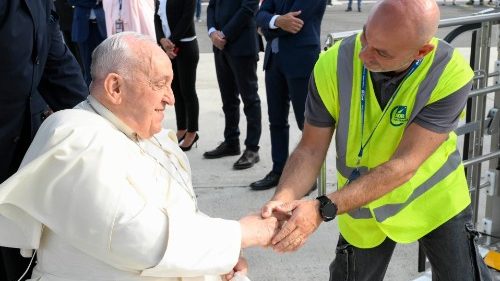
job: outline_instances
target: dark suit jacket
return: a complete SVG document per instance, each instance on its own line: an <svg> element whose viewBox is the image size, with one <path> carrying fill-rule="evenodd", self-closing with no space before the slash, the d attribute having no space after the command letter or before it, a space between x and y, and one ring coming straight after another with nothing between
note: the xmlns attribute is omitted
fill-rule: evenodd
<svg viewBox="0 0 500 281"><path fill-rule="evenodd" d="M53 10L53 0L9 0L0 2L0 160L0 182L2 182L16 170L31 140L42 121L41 115L47 108L46 102L54 110L58 110L72 107L84 99L88 93L80 68L73 56L64 43L58 25L58 16Z"/></svg>
<svg viewBox="0 0 500 281"><path fill-rule="evenodd" d="M64 31L71 32L73 19L73 13L74 8L69 4L67 0L55 0L54 5L56 9L56 11L59 16L59 24L62 31Z"/></svg>
<svg viewBox="0 0 500 281"><path fill-rule="evenodd" d="M106 39L107 35L105 17L104 11L102 7L102 4L96 5L96 0L68 0L68 3L75 7L74 12L73 18L72 33L72 40L75 42L83 42L87 40L89 35L89 18L92 8L94 10L99 31L102 37Z"/></svg>
<svg viewBox="0 0 500 281"><path fill-rule="evenodd" d="M258 0L210 0L207 9L207 29L213 27L223 32L227 41L224 51L234 56L249 56L258 54L258 43L255 19L255 14L258 8Z"/></svg>
<svg viewBox="0 0 500 281"><path fill-rule="evenodd" d="M257 24L261 29L265 37L267 42L264 61L264 69L267 69L271 52L271 41L275 38L279 38L279 49L280 57L285 58L277 61L283 65L282 68L292 76L300 77L309 76L318 57L320 52L320 28L326 5L326 0L265 0L259 10L256 17ZM269 29L269 23L275 14L284 15L290 11L302 11L299 17L305 22L302 28L297 34L289 33L281 29Z"/></svg>
<svg viewBox="0 0 500 281"><path fill-rule="evenodd" d="M171 32L170 40L177 46L181 39L196 36L193 16L195 11L196 4L196 0L168 0L166 9L167 13L168 24ZM159 8L159 1L155 0L155 11L154 16L156 37L159 44L160 39L165 37L162 27L162 23L160 18L157 13Z"/></svg>

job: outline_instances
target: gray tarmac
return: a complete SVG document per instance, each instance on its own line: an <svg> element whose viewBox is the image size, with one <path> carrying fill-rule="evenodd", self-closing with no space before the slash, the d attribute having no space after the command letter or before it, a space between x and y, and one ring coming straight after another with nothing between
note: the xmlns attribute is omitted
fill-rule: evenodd
<svg viewBox="0 0 500 281"><path fill-rule="evenodd" d="M265 202L270 199L274 192L274 188L266 191L253 191L248 187L250 183L263 177L271 170L270 143L264 75L262 68L262 54L258 65L259 93L262 103L262 132L260 154L261 161L250 169L237 171L232 169L232 164L237 160L238 156L209 160L203 158L203 152L215 148L223 139L224 119L210 42L206 33L206 3L203 4L202 22L196 24L201 55L197 75L197 90L200 103L200 138L197 146L187 153L193 173L193 182L201 210L212 216L233 219L237 219L251 212L258 211ZM249 278L253 281L290 281L329 280L329 265L333 259L338 236L338 229L336 221L327 223L323 223L303 247L294 253L278 254L269 249L246 249L242 252L249 262ZM327 7L322 26L322 43L328 33L361 29L374 2L364 0L361 12L344 12L347 1L334 1L334 5ZM414 280L422 275L417 272L417 243L397 245L384 281L403 281ZM449 0L445 6L439 1L443 19L470 15L481 10L488 8L487 6L466 6L464 1L459 1L453 6ZM332 145L327 157L327 192L335 190L334 146ZM293 112L290 112L290 151L298 142L301 134L296 125ZM175 116L173 108L168 108L164 125L168 128L175 129ZM246 123L244 115L241 110L240 131L242 148L246 132ZM452 44L458 47L465 47L469 45L467 36L461 36ZM439 30L438 37L444 37L451 29ZM314 192L309 198L313 198L318 194Z"/></svg>

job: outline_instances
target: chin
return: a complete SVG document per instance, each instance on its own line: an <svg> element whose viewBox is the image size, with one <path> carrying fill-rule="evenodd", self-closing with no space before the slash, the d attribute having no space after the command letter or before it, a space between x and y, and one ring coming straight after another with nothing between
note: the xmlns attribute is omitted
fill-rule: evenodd
<svg viewBox="0 0 500 281"><path fill-rule="evenodd" d="M387 70L385 70L379 67L374 67L366 66L365 64L365 68L371 72L378 73L383 72L387 72Z"/></svg>

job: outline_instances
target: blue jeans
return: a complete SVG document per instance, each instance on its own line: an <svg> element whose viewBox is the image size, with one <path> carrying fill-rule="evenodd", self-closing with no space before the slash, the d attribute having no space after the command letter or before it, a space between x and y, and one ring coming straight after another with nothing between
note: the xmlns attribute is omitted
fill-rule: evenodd
<svg viewBox="0 0 500 281"><path fill-rule="evenodd" d="M472 215L470 206L457 215L419 240L431 264L433 281L492 281L491 274L478 252L476 243L477 234L471 221ZM388 238L377 247L369 249L360 249L351 245L340 235L336 251L336 256L330 267L330 281L382 281L384 277L396 243Z"/></svg>

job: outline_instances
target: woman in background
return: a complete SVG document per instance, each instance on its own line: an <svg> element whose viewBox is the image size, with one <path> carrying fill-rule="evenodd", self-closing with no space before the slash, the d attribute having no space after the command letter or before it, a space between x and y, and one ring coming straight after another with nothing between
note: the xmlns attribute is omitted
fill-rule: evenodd
<svg viewBox="0 0 500 281"><path fill-rule="evenodd" d="M102 0L106 20L107 36L111 36L113 34L125 31L133 31L147 35L156 40L155 29L153 21L154 13L154 0Z"/></svg>
<svg viewBox="0 0 500 281"><path fill-rule="evenodd" d="M177 136L182 150L187 151L196 143L199 137L197 133L198 129L199 105L195 87L196 77L196 72L199 59L199 50L196 37L193 17L195 10L196 0L155 0L155 6L154 21L156 33L156 38L158 43L165 51L172 61L172 66L174 73L174 78L172 82L172 88L175 98L175 107L177 127Z"/></svg>

